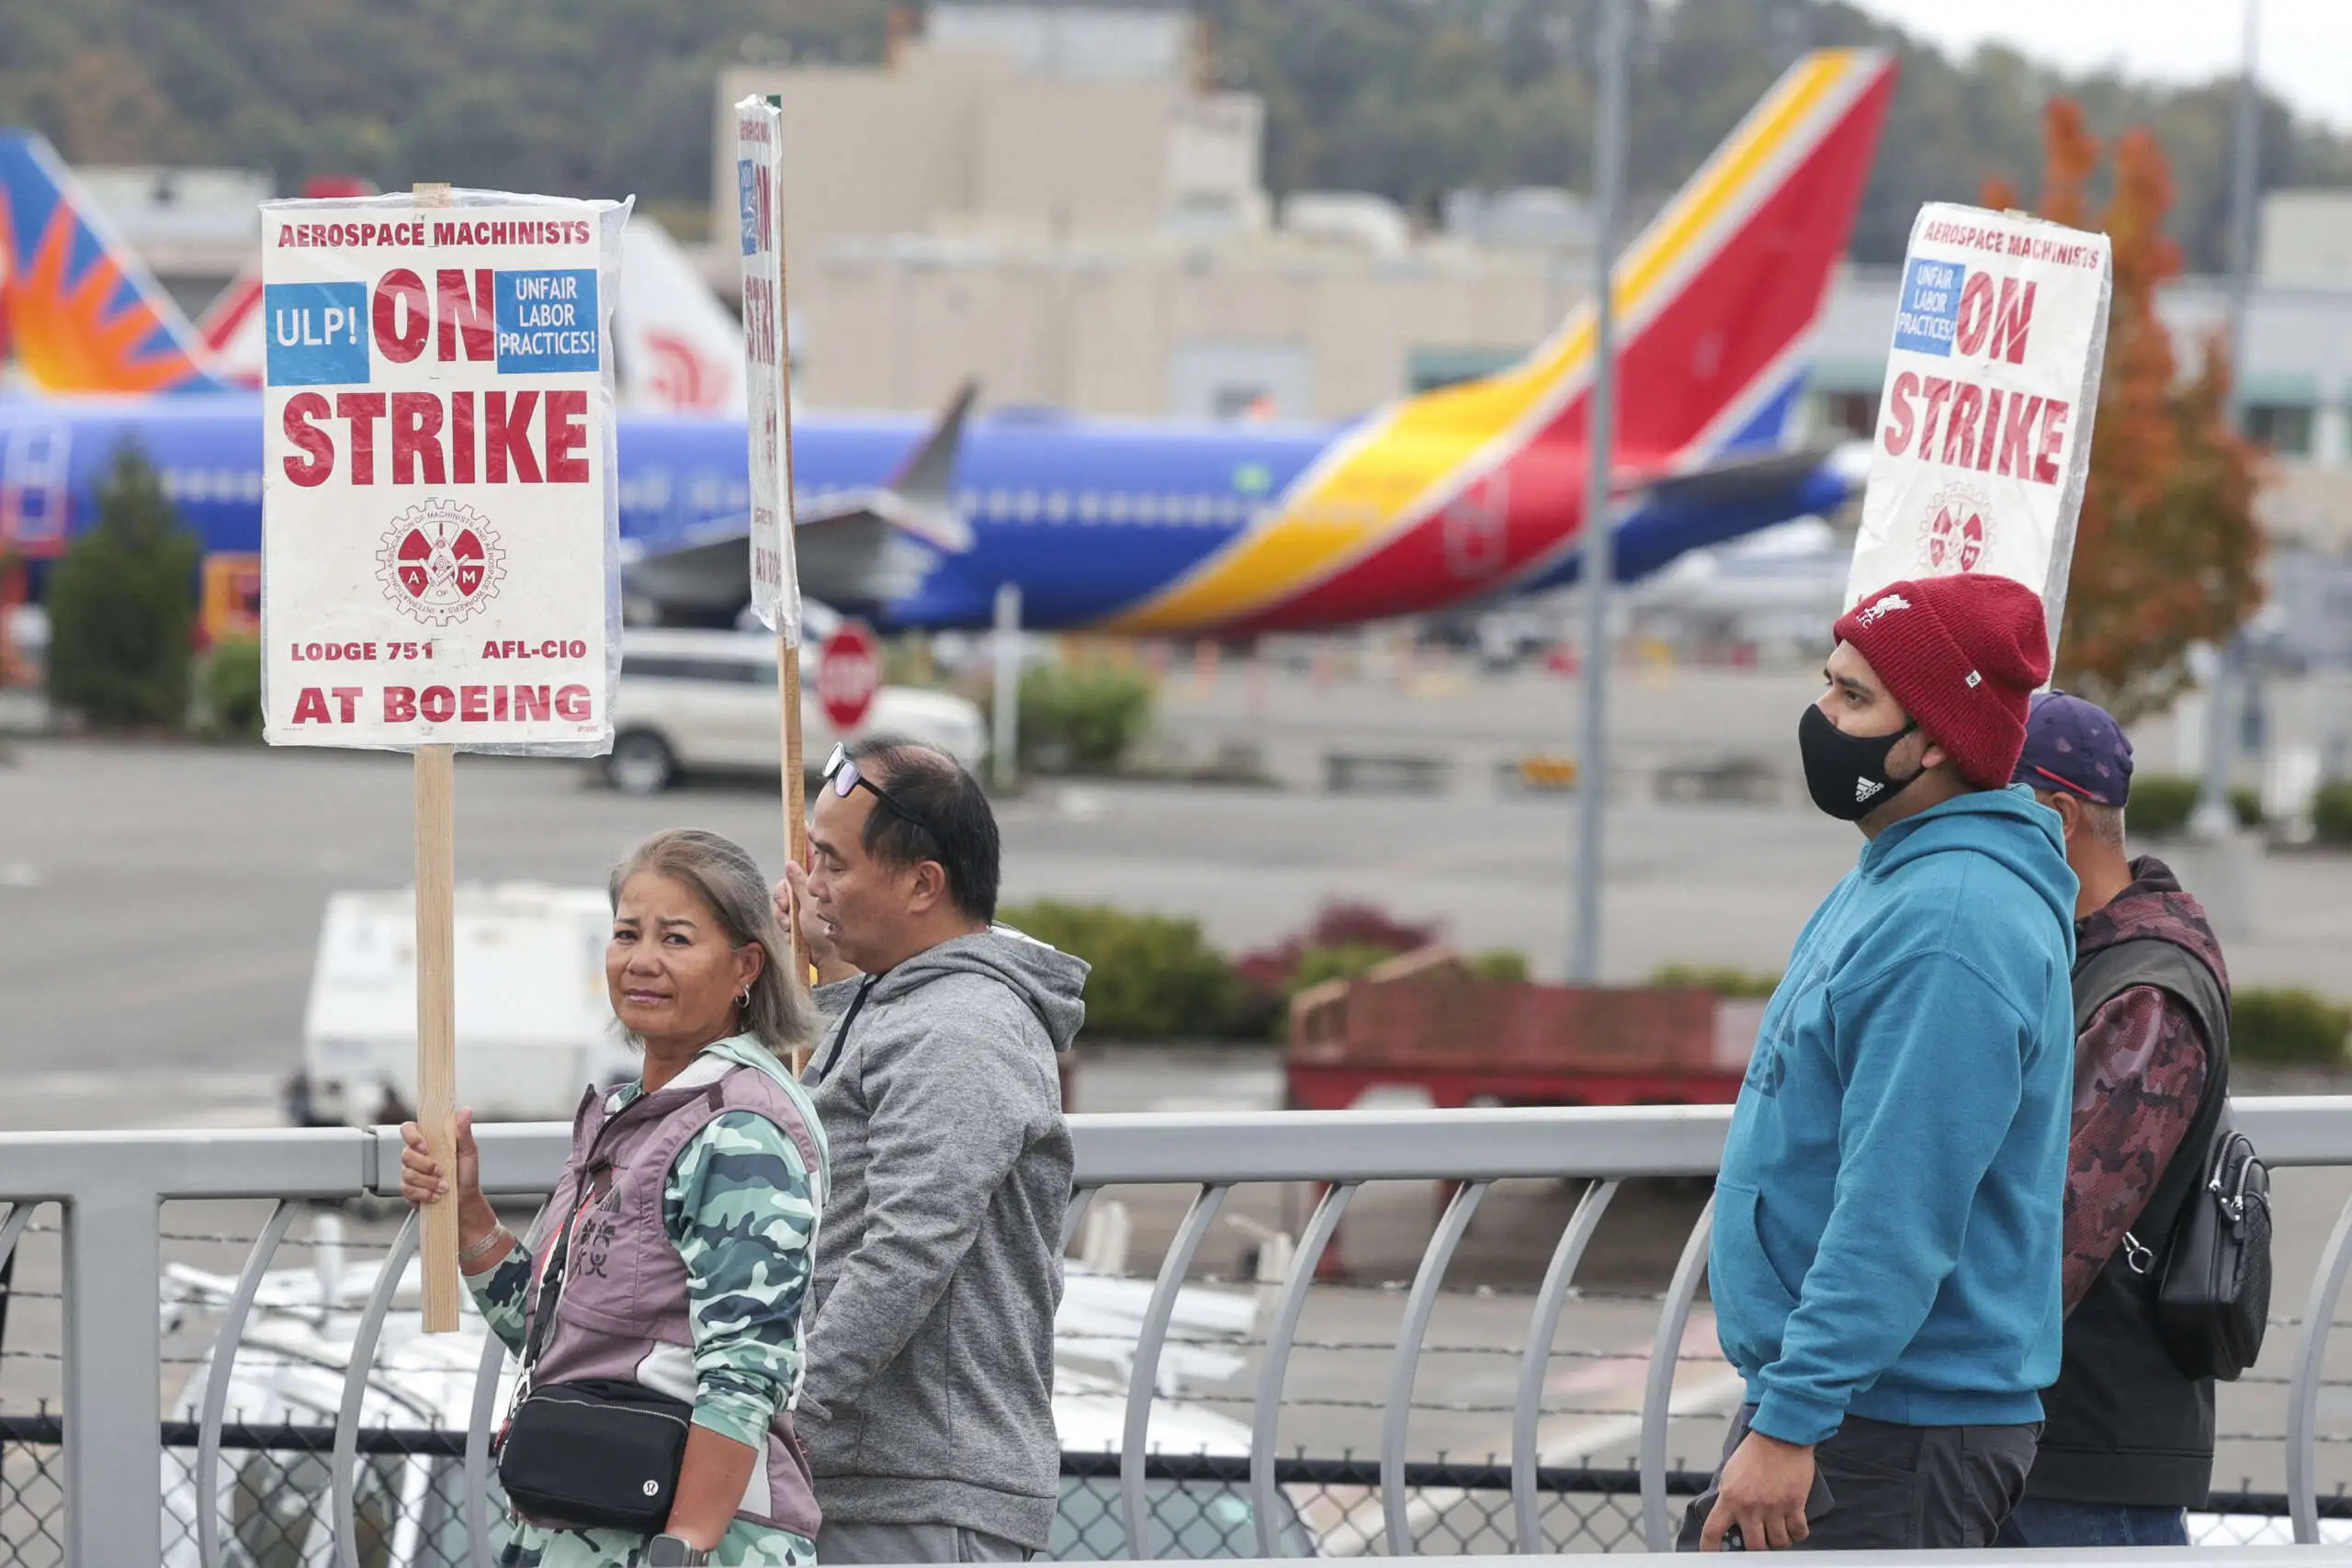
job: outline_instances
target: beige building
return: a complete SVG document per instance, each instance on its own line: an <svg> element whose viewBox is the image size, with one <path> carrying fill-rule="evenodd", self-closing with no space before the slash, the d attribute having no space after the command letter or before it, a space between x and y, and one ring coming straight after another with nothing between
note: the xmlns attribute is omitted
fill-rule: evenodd
<svg viewBox="0 0 2352 1568"><path fill-rule="evenodd" d="M1583 244L1544 233L1502 245L1410 237L1403 215L1376 197L1305 193L1274 214L1261 179L1263 106L1254 96L1204 87L1196 25L1182 13L934 6L924 36L897 39L885 68L747 67L726 72L716 94L713 235L734 231L731 105L746 95L775 93L783 105L787 264L802 367L796 391L820 406L935 406L966 377L978 376L989 403L1049 403L1102 415L1327 417L1354 413L1420 386L1492 367L1544 336L1583 293Z"/></svg>
<svg viewBox="0 0 2352 1568"><path fill-rule="evenodd" d="M712 235L735 229L731 104L751 94L777 94L782 104L788 263L797 266L838 242L913 234L1035 246L1181 232L1220 236L1265 227L1266 199L1259 176L1264 109L1255 96L1199 88L1191 22L1178 14L936 7L927 35L897 41L886 67L740 67L722 73L715 109Z"/></svg>
<svg viewBox="0 0 2352 1568"><path fill-rule="evenodd" d="M795 274L795 308L802 321L803 394L820 406L905 407L937 404L967 376L978 376L991 403L1046 403L1103 415L1330 417L1359 412L1412 389L1492 367L1540 339L1573 302L1572 287L1555 266L1456 254L1389 261L1272 241L1183 249L1160 243L1059 251L897 243L838 246Z"/></svg>

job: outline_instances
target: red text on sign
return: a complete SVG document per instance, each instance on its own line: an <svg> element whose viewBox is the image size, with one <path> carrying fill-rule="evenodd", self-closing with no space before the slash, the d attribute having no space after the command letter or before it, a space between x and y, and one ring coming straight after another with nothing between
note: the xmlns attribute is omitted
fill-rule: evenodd
<svg viewBox="0 0 2352 1568"><path fill-rule="evenodd" d="M585 722L593 716L593 699L586 685L467 685L456 687L431 686L419 690L401 685L382 688L383 723L391 724L413 723L421 719L430 723L543 722L551 716L569 722Z"/></svg>
<svg viewBox="0 0 2352 1568"><path fill-rule="evenodd" d="M323 392L304 391L288 398L282 417L283 434L296 451L281 459L285 474L298 486L317 487L334 475L338 457L338 446L326 420L343 421L350 484L376 485L379 422L390 424L390 483L588 483L592 476L587 451L587 392L576 389L490 391L478 396L472 391L341 392L331 402Z"/></svg>
<svg viewBox="0 0 2352 1568"><path fill-rule="evenodd" d="M1904 371L1894 377L1881 442L1887 454L2055 485L2064 475L2059 462L2071 413L2069 402L1984 387L1974 382Z"/></svg>
<svg viewBox="0 0 2352 1568"><path fill-rule="evenodd" d="M1958 354L1973 357L1981 352L1987 357L2022 365L2035 304L2036 284L2009 277L1999 278L1997 305L1995 297L1996 279L1985 271L1971 271L1961 297L1953 343Z"/></svg>

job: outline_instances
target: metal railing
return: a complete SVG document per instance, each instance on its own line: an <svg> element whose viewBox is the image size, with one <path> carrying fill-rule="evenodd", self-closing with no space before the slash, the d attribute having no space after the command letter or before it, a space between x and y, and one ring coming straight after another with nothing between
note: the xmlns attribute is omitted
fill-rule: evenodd
<svg viewBox="0 0 2352 1568"><path fill-rule="evenodd" d="M1078 1189L1064 1241L1075 1236L1091 1199L1106 1186L1176 1185L1195 1190L1158 1271L1134 1354L1117 1471L1128 1555L1154 1556L1147 1439L1157 1376L1181 1286L1229 1193L1240 1184L1309 1182L1324 1188L1276 1300L1259 1369L1247 1473L1260 1556L1278 1556L1274 1428L1307 1289L1345 1212L1364 1182L1412 1180L1455 1184L1409 1285L1381 1413L1377 1473L1385 1551L1410 1556L1408 1446L1414 1382L1438 1292L1473 1215L1498 1180L1581 1179L1593 1183L1558 1239L1533 1303L1517 1382L1509 1468L1511 1534L1519 1551L1546 1551L1536 1514L1544 1489L1536 1429L1546 1362L1585 1249L1625 1179L1713 1175L1729 1122L1727 1108L1073 1116ZM220 1322L198 1435L198 1516L205 1563L218 1563L216 1483L230 1372L257 1290L300 1204L396 1195L400 1144L393 1130L0 1135L1 1259L17 1247L36 1202L62 1205L62 1407L64 1561L84 1565L153 1562L163 1512L162 1333L156 1309L163 1202L180 1200L277 1199ZM2318 1415L2330 1321L2352 1268L2352 1203L2347 1203L2318 1259L2287 1381L2286 1492L2297 1540L2318 1541ZM1638 1469L1643 1540L1651 1551L1671 1549L1667 1427L1675 1367L1703 1272L1711 1207L1693 1227L1660 1306L1640 1419ZM334 1434L334 1522L339 1562L356 1568L354 1477L368 1368L414 1243L413 1222L401 1227L361 1322ZM2235 1115L2273 1168L2352 1165L2352 1099L2240 1100ZM483 1127L483 1187L495 1194L544 1194L552 1184L571 1141L560 1124ZM464 1449L469 1528L477 1563L488 1564L487 1448L502 1349L493 1337L485 1347Z"/></svg>

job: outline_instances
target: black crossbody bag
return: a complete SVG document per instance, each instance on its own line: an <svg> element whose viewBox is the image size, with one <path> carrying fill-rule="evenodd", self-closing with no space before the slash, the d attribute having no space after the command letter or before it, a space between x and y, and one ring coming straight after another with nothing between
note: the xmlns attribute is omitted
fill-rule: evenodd
<svg viewBox="0 0 2352 1568"><path fill-rule="evenodd" d="M2248 1138L2223 1121L2202 1181L2190 1193L2174 1227L2155 1299L2156 1327L2169 1355L2184 1375L2234 1382L2256 1363L2266 1335L2271 1290L2271 1224L2268 1172Z"/></svg>
<svg viewBox="0 0 2352 1568"><path fill-rule="evenodd" d="M2154 1286L2150 1304L2156 1334L2177 1371L2191 1380L2235 1381L2256 1362L2267 1329L2272 1279L2269 1174L2250 1139L2233 1127L2229 1112L2228 998L2210 971L2185 952L2159 939L2139 938L2102 951L2086 962L2077 981L2077 1033L2107 1001L2133 985L2153 985L2170 994L2192 1013L2206 1041L2212 1070L2197 1114L2143 1210L2137 1228L2123 1238L2123 1258L2131 1272Z"/></svg>
<svg viewBox="0 0 2352 1568"><path fill-rule="evenodd" d="M537 1388L532 1378L559 1303L573 1227L593 1195L594 1169L583 1174L582 1195L567 1219L543 1275L512 1413L496 1446L499 1482L520 1515L546 1527L609 1529L650 1536L664 1530L675 1498L691 1423L692 1405L628 1380L583 1380Z"/></svg>

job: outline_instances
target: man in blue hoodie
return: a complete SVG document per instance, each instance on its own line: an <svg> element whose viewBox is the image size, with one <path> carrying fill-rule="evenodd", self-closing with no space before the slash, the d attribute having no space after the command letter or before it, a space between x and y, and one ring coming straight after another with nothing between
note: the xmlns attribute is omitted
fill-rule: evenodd
<svg viewBox="0 0 2352 1568"><path fill-rule="evenodd" d="M2070 974L2076 891L2056 815L2008 782L2023 744L2030 695L2049 675L2048 638L2039 598L2008 579L1969 574L1889 585L1838 620L1824 696L1804 714L1798 735L1809 792L1823 811L1857 823L1867 840L1860 860L1809 919L1763 1021L1724 1156L1715 1199L1709 1276L1720 1339L1747 1387L1715 1485L1689 1510L1684 1547L1767 1549L1963 1549L1989 1547L2032 1466L2044 1388L2060 1369L2062 1217L2073 1068Z"/></svg>

